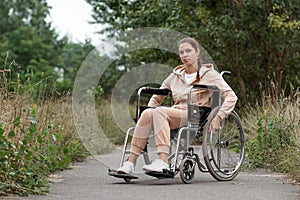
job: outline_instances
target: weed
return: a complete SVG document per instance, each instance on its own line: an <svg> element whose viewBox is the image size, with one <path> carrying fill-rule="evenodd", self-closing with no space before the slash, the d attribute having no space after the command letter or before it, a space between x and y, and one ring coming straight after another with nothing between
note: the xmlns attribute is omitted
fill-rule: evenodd
<svg viewBox="0 0 300 200"><path fill-rule="evenodd" d="M248 142L246 150L248 162L251 167L259 167L268 168L274 171L279 172L286 173L300 183L300 172L299 168L300 164L300 158L299 154L300 148L300 129L299 125L300 119L299 92L295 91L288 97L283 96L285 95L270 96L268 92L263 93L263 98L259 106L254 108L250 108L245 119L245 129L248 136Z"/></svg>
<svg viewBox="0 0 300 200"><path fill-rule="evenodd" d="M52 93L47 96L44 96L43 88L48 87L46 80L41 81L39 85L20 85L19 81L13 81L3 73L2 84L0 90L0 185L0 195L15 194L22 196L30 194L42 194L48 192L49 186L48 175L52 172L59 170L66 169L72 161L76 161L81 160L86 157L87 153L76 133L74 124L72 120L72 113L71 98L69 94L59 96ZM2 72L9 72L7 69ZM38 86L38 90L34 88ZM26 93L21 92L26 90Z"/></svg>

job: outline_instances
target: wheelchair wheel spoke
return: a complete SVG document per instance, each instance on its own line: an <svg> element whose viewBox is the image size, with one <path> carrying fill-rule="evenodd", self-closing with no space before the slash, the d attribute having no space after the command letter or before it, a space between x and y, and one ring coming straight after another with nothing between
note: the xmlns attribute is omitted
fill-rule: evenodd
<svg viewBox="0 0 300 200"><path fill-rule="evenodd" d="M211 174L218 180L231 180L237 175L239 171L244 158L244 136L242 127L237 114L233 112L223 121L222 125L222 129L217 132L210 132L207 125L204 130L203 148L204 159L208 169Z"/></svg>

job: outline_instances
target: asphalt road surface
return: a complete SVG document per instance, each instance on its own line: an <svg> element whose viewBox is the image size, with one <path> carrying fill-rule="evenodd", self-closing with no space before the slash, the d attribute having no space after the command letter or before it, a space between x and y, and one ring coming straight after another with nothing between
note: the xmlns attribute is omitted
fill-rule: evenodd
<svg viewBox="0 0 300 200"><path fill-rule="evenodd" d="M138 180L133 180L127 184L124 180L108 176L108 167L118 167L120 156L120 150L116 150L113 154L90 158L83 162L77 163L69 170L63 171L51 177L52 183L50 187L50 193L46 195L35 195L27 197L6 197L7 199L38 200L50 200L54 199L71 200L142 200L153 200L158 199L165 200L180 200L185 199L194 200L198 199L205 200L248 200L300 200L300 187L289 183L282 174L268 173L262 171L248 172L242 171L233 181L225 182L218 182L208 173L201 173L198 169L191 184L184 184L178 175L173 179L158 179L145 175L141 170L142 160L138 161L137 170Z"/></svg>

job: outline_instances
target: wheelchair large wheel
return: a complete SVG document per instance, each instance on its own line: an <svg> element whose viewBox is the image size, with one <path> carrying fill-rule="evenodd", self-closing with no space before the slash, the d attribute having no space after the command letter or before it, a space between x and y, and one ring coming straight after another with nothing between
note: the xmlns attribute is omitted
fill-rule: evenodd
<svg viewBox="0 0 300 200"><path fill-rule="evenodd" d="M216 180L221 181L227 181L231 180L235 178L239 172L244 159L245 144L243 128L239 117L236 112L232 111L229 116L222 120L220 130L213 132L209 130L209 125L212 120L217 113L219 108L215 108L210 114L207 119L208 120L204 128L202 149L205 162L206 166L210 173Z"/></svg>
<svg viewBox="0 0 300 200"><path fill-rule="evenodd" d="M195 166L196 164L194 160L188 157L186 157L181 161L180 168L180 177L183 182L187 184L189 184L191 183L193 178L194 178L195 172Z"/></svg>

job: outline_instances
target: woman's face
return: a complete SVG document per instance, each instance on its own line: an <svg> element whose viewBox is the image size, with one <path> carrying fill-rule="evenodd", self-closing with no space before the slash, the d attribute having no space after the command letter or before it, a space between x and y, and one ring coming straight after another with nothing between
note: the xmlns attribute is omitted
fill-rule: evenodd
<svg viewBox="0 0 300 200"><path fill-rule="evenodd" d="M191 44L187 43L183 43L179 45L179 55L182 62L184 64L187 66L191 66L198 67L197 59L199 55L200 51L199 49L195 50Z"/></svg>

